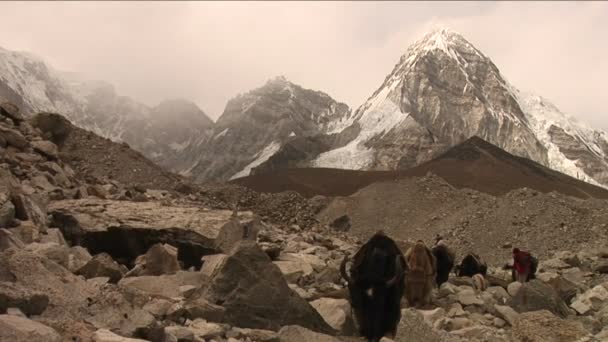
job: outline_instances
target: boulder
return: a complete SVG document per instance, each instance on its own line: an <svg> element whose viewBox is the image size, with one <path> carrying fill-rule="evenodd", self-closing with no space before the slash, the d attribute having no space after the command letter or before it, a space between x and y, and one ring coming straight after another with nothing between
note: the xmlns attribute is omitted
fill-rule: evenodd
<svg viewBox="0 0 608 342"><path fill-rule="evenodd" d="M206 299L211 303L223 306L226 310L224 319L226 323L246 328L277 330L282 326L293 325L299 325L319 332L331 332L332 330L314 308L289 288L280 271L254 241L240 241L234 248L221 267L216 273L208 287L196 294Z"/></svg>
<svg viewBox="0 0 608 342"><path fill-rule="evenodd" d="M0 252L1 252L10 248L23 248L24 246L23 242L10 231L6 229L2 228L0 228Z"/></svg>
<svg viewBox="0 0 608 342"><path fill-rule="evenodd" d="M501 305L494 305L494 308L498 316L505 320L505 321L511 325L514 325L516 320L519 316L519 313L518 313L510 307L509 306Z"/></svg>
<svg viewBox="0 0 608 342"><path fill-rule="evenodd" d="M236 219L232 217L232 212L227 210L215 210L205 209L192 205L168 205L164 202L160 201L136 202L87 198L85 199L54 201L49 206L49 212L53 219L53 225L61 228L67 239L86 237L89 233L96 236L105 235L112 241L114 248L130 251L135 256L145 254L151 245L159 242L168 243L181 249L184 244L192 246L193 257L199 254L196 264L203 255L210 254L217 249L215 241L224 226L236 220L246 225L254 221L254 215L250 212L239 212ZM84 246L92 250L95 246L94 241L83 239L85 244L91 243ZM122 238L112 238L114 233Z"/></svg>
<svg viewBox="0 0 608 342"><path fill-rule="evenodd" d="M15 208L9 197L6 193L0 193L0 228L6 228L12 226L15 220Z"/></svg>
<svg viewBox="0 0 608 342"><path fill-rule="evenodd" d="M203 256L202 260L203 264L200 272L208 277L212 277L216 271L220 269L227 256L226 254L215 254Z"/></svg>
<svg viewBox="0 0 608 342"><path fill-rule="evenodd" d="M608 274L608 260L601 260L597 262L593 267L594 272L602 274Z"/></svg>
<svg viewBox="0 0 608 342"><path fill-rule="evenodd" d="M581 323L568 320L561 319L550 312L545 310L522 313L515 322L512 329L512 334L514 341L523 342L573 342L578 341L588 334Z"/></svg>
<svg viewBox="0 0 608 342"><path fill-rule="evenodd" d="M200 318L212 322L216 322L220 323L224 321L224 318L226 310L224 307L210 303L203 298L195 298L197 299L187 300L184 306L184 311L189 319L195 319Z"/></svg>
<svg viewBox="0 0 608 342"><path fill-rule="evenodd" d="M14 104L10 102L3 102L1 103L0 104L0 114L13 120L16 124L24 120L24 119L19 110L19 107Z"/></svg>
<svg viewBox="0 0 608 342"><path fill-rule="evenodd" d="M219 325L215 323L211 323L206 321L202 319L196 319L188 325L188 330L192 331L194 336L199 339L212 339L216 337L220 336L224 334L224 329Z"/></svg>
<svg viewBox="0 0 608 342"><path fill-rule="evenodd" d="M39 153L52 160L56 160L58 157L58 150L57 146L53 143L49 141L41 140L43 141L33 141L31 144L34 150Z"/></svg>
<svg viewBox="0 0 608 342"><path fill-rule="evenodd" d="M334 329L340 333L346 335L354 333L354 322L351 315L351 307L349 302L345 299L321 298L310 302L311 306L316 309L326 322Z"/></svg>
<svg viewBox="0 0 608 342"><path fill-rule="evenodd" d="M442 342L443 338L439 333L432 329L430 325L426 324L422 315L412 309L404 309L402 312L402 316L397 329L397 333L395 338L395 342L421 341L430 342Z"/></svg>
<svg viewBox="0 0 608 342"><path fill-rule="evenodd" d="M339 342L340 340L332 336L326 335L312 331L303 327L294 325L289 325L291 326L286 326L280 329L278 333L278 338L280 342L312 342L310 341L319 342Z"/></svg>
<svg viewBox="0 0 608 342"><path fill-rule="evenodd" d="M279 269L289 284L290 283L297 283L301 277L311 275L314 271L311 265L305 262L300 260L296 261L279 261L281 260L273 262Z"/></svg>
<svg viewBox="0 0 608 342"><path fill-rule="evenodd" d="M566 303L570 303L574 298L577 294L580 288L576 284L565 278L561 276L557 276L550 279L545 282L550 285L555 289L562 300Z"/></svg>
<svg viewBox="0 0 608 342"><path fill-rule="evenodd" d="M96 255L82 267L76 271L76 274L84 276L87 279L98 277L109 277L111 283L116 283L123 277L125 273L122 267L116 262L112 258L109 254L105 253L101 253Z"/></svg>
<svg viewBox="0 0 608 342"><path fill-rule="evenodd" d="M27 244L35 242L40 241L40 235L38 227L34 225L31 221L20 221L17 227L11 229L12 232L23 242Z"/></svg>
<svg viewBox="0 0 608 342"><path fill-rule="evenodd" d="M513 297L516 296L517 292L522 288L523 284L519 282L511 282L507 287L507 291L509 295Z"/></svg>
<svg viewBox="0 0 608 342"><path fill-rule="evenodd" d="M26 315L38 315L42 314L48 305L49 299L46 294L38 291L34 291L17 285L11 282L0 282L0 313L5 313L8 308L18 308Z"/></svg>
<svg viewBox="0 0 608 342"><path fill-rule="evenodd" d="M608 305L608 290L603 285L598 285L578 296L575 300L570 306L578 313L582 315L586 314L591 311L599 311L604 307Z"/></svg>
<svg viewBox="0 0 608 342"><path fill-rule="evenodd" d="M69 246L60 230L57 228L50 228L48 229L47 229L45 234L40 235L40 242L42 243L46 243L50 242L55 243L59 245L65 246Z"/></svg>
<svg viewBox="0 0 608 342"><path fill-rule="evenodd" d="M152 296L167 298L181 297L181 294L179 290L181 286L190 285L197 287L199 287L206 282L207 277L198 272L179 271L172 275L130 277L124 278L119 282L118 286L129 288L136 289Z"/></svg>
<svg viewBox="0 0 608 342"><path fill-rule="evenodd" d="M248 337L250 341L268 342L277 342L279 341L277 333L273 331L267 330L242 328L234 327L226 333L226 336L243 340L247 340Z"/></svg>
<svg viewBox="0 0 608 342"><path fill-rule="evenodd" d="M523 284L521 288L509 302L508 305L513 308L519 313L531 311L547 310L561 317L567 317L570 313L569 308L560 297L553 287L542 282L539 280L535 279L531 281Z"/></svg>
<svg viewBox="0 0 608 342"><path fill-rule="evenodd" d="M62 340L61 336L53 329L40 323L19 316L7 315L0 315L0 341L21 342L61 342Z"/></svg>
<svg viewBox="0 0 608 342"><path fill-rule="evenodd" d="M18 194L13 197L13 204L15 205L16 217L20 220L25 221L29 220L37 226L41 232L46 232L48 224L46 207L48 199L40 195L29 195Z"/></svg>
<svg viewBox="0 0 608 342"><path fill-rule="evenodd" d="M177 258L178 254L178 249L168 244L160 244L160 243L152 246L145 255L144 260L144 269L141 275L153 275L174 274L180 270L180 266Z"/></svg>
<svg viewBox="0 0 608 342"><path fill-rule="evenodd" d="M29 146L29 142L27 140L19 131L0 125L0 134L9 146L12 146L20 150L22 150Z"/></svg>
<svg viewBox="0 0 608 342"><path fill-rule="evenodd" d="M115 334L109 330L105 329L99 329L94 333L92 338L93 342L147 342L147 340L123 337L119 335Z"/></svg>
<svg viewBox="0 0 608 342"><path fill-rule="evenodd" d="M258 233L262 225L257 217L252 220L243 222L237 218L233 218L226 224L221 227L216 239L216 248L224 253L230 252L236 243L242 240L256 241Z"/></svg>
<svg viewBox="0 0 608 342"><path fill-rule="evenodd" d="M461 304L465 306L474 305L480 305L480 306L484 304L484 302L476 293L472 288L467 288L462 290L457 293L457 299Z"/></svg>

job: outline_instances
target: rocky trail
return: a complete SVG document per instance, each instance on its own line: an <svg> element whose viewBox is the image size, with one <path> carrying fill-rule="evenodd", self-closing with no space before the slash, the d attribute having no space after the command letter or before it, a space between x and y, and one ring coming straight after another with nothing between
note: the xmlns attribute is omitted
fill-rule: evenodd
<svg viewBox="0 0 608 342"><path fill-rule="evenodd" d="M41 115L25 121L13 105L0 105L0 341L32 342L79 341L113 342L242 341L358 341L345 285L338 268L345 255L353 255L370 232L383 228L403 246L416 239L428 240L439 231L460 254L474 249L490 262L492 279L502 279L501 285L478 291L470 278L453 277L433 294L432 306L421 311L404 306L396 341L608 341L608 252L606 248L606 204L604 200L576 199L561 194L519 190L497 197L470 190L453 188L442 179L431 175L396 183L375 183L346 198L307 198L293 192L263 194L232 184L194 185L147 162L125 147L69 128L59 115ZM509 284L507 273L499 269L510 253L499 244L523 245L542 256L538 279L525 285ZM140 168L139 173L122 167L125 162ZM407 198L378 196L382 194L408 194Z"/></svg>

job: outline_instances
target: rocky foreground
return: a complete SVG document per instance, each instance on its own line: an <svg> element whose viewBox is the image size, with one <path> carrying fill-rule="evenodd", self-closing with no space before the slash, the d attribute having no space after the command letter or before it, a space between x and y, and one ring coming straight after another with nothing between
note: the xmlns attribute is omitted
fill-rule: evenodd
<svg viewBox="0 0 608 342"><path fill-rule="evenodd" d="M318 224L313 217L323 206L323 199L306 200L293 193L264 195L229 186L196 188L175 177L155 188L152 177L143 185L133 185L95 175L86 158L64 158L75 155L78 144L63 144L69 133L54 115L41 115L25 122L14 107L2 104L0 115L0 341L88 341L107 342L152 341L358 341L345 286L337 270L345 254L353 255L362 242L332 228ZM608 341L608 250L588 248L570 252L564 250L542 259L538 279L524 285L508 283L509 274L491 267L490 288L477 289L470 278L455 278L434 291L432 305L419 311L403 305L403 315L395 341ZM118 165L109 158L106 164L119 171ZM158 173L143 169L142 177ZM405 248L409 241L399 241ZM236 203L236 210L227 210Z"/></svg>

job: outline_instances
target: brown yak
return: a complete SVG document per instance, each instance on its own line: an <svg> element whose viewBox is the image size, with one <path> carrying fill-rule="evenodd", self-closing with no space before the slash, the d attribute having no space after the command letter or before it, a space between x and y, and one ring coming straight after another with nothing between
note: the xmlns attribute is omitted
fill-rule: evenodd
<svg viewBox="0 0 608 342"><path fill-rule="evenodd" d="M430 249L419 239L415 245L408 249L405 255L407 274L405 280L405 295L409 306L413 306L417 308L424 306L430 303L430 296L435 284L436 270L436 260Z"/></svg>

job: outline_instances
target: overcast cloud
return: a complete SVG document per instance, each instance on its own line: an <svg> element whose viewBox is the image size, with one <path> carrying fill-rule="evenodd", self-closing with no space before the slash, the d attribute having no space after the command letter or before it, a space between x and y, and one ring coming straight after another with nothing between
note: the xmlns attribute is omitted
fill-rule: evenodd
<svg viewBox="0 0 608 342"><path fill-rule="evenodd" d="M242 2L105 2L0 2L0 46L13 50L27 50L42 57L58 69L82 72L92 79L101 79L114 83L118 92L152 105L166 98L185 98L193 100L214 119L220 115L227 101L233 96L264 84L266 80L277 75L283 75L304 87L323 91L356 109L379 85L411 43L436 24L449 27L463 34L468 40L492 59L509 81L522 90L529 90L548 98L563 110L593 125L608 129L608 104L605 99L605 79L608 75L608 2L576 2L428 2Z"/></svg>

